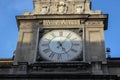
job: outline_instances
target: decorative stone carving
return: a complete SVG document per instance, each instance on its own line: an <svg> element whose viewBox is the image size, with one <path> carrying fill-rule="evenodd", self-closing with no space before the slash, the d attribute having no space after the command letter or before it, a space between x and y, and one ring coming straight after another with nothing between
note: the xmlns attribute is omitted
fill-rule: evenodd
<svg viewBox="0 0 120 80"><path fill-rule="evenodd" d="M60 1L58 7L58 13L62 14L60 13L66 13L67 8L66 4L62 1Z"/></svg>
<svg viewBox="0 0 120 80"><path fill-rule="evenodd" d="M43 5L42 7L41 14L47 14L49 10L49 7L47 5Z"/></svg>
<svg viewBox="0 0 120 80"><path fill-rule="evenodd" d="M30 67L30 71L28 72L33 73L38 73L42 72L46 73L49 72L54 73L54 72L58 73L59 72L64 72L62 73L67 72L74 72L85 73L89 74L90 73L89 68L89 64L84 64L78 63L80 64L75 63L77 64L67 63L66 64L62 63L58 64L60 63L34 63L36 64L31 64ZM49 64L49 68L48 66Z"/></svg>
<svg viewBox="0 0 120 80"><path fill-rule="evenodd" d="M84 8L83 7L82 5L77 5L76 8L76 13L80 14L83 13Z"/></svg>
<svg viewBox="0 0 120 80"><path fill-rule="evenodd" d="M55 5L51 5L50 8L50 14L55 14L57 11L57 7Z"/></svg>
<svg viewBox="0 0 120 80"><path fill-rule="evenodd" d="M80 23L80 20L44 20L43 23L43 25L57 25L55 26L60 25L73 25L71 26L75 25L78 25L79 27Z"/></svg>
<svg viewBox="0 0 120 80"><path fill-rule="evenodd" d="M91 10L90 6L91 8L91 5L90 0L35 0L34 3L34 12L31 13L27 12L26 12L22 15L34 15L38 14L36 15L41 14L101 14L101 11L98 10L96 11Z"/></svg>

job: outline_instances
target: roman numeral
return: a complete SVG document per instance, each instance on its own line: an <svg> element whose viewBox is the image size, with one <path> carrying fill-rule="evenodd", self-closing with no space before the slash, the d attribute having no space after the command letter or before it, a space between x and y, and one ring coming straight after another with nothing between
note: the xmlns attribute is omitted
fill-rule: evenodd
<svg viewBox="0 0 120 80"><path fill-rule="evenodd" d="M71 51L77 53L75 52L79 52L77 50L73 49L71 49Z"/></svg>
<svg viewBox="0 0 120 80"><path fill-rule="evenodd" d="M66 38L70 38L72 36L70 32L66 37Z"/></svg>
<svg viewBox="0 0 120 80"><path fill-rule="evenodd" d="M48 46L48 44L43 44L40 46Z"/></svg>
<svg viewBox="0 0 120 80"><path fill-rule="evenodd" d="M55 54L55 53L52 52L49 56L51 58L53 58Z"/></svg>
<svg viewBox="0 0 120 80"><path fill-rule="evenodd" d="M45 42L46 40L49 41L52 39L44 38Z"/></svg>
<svg viewBox="0 0 120 80"><path fill-rule="evenodd" d="M50 52L50 49L44 49L43 52L46 53Z"/></svg>
<svg viewBox="0 0 120 80"><path fill-rule="evenodd" d="M59 33L59 36L63 36L63 32L61 30Z"/></svg>
<svg viewBox="0 0 120 80"><path fill-rule="evenodd" d="M62 54L58 54L57 59L59 59L57 60L62 59Z"/></svg>
<svg viewBox="0 0 120 80"><path fill-rule="evenodd" d="M73 44L73 46L79 46L81 44Z"/></svg>
<svg viewBox="0 0 120 80"><path fill-rule="evenodd" d="M52 37L56 37L57 36L53 33L51 33Z"/></svg>

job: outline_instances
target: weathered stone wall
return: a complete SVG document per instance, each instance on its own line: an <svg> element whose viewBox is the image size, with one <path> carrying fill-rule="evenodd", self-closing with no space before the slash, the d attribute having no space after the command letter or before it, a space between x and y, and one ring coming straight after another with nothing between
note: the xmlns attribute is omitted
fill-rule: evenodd
<svg viewBox="0 0 120 80"><path fill-rule="evenodd" d="M106 62L105 50L104 37L104 31L105 27L106 27L104 23L107 19L107 15L99 15L95 16L93 15L89 15L89 18L88 15L75 15L57 16L53 17L52 15L47 16L49 17L45 16L21 16L17 17L18 20L19 36L18 42L15 54L16 53L14 61L15 63L20 62L28 62L29 64L32 63L36 62L37 52L38 54L38 48L39 36L44 34L40 33L40 30L45 31L45 29L48 30L56 29L57 30L62 29L66 29L71 30L78 29L78 31L82 29L81 28L83 29L83 50L84 58L85 62L92 62L96 61L104 63Z"/></svg>
<svg viewBox="0 0 120 80"><path fill-rule="evenodd" d="M32 63L35 62L36 54L35 56L36 52L37 38L38 27L34 24L36 22L33 20L23 20L19 22L20 26L19 24L19 35L18 42L15 54L15 60L14 58L15 63L18 62L28 62L28 61Z"/></svg>

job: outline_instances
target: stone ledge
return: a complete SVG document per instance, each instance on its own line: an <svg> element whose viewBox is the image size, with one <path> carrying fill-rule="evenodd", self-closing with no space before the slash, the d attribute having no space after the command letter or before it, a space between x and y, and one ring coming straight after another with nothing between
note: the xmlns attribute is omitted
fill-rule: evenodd
<svg viewBox="0 0 120 80"><path fill-rule="evenodd" d="M87 14L66 14L62 15L64 14L60 14L52 15L53 14L49 15L51 14L47 15L48 14L44 15L40 14L42 15L25 15L27 16L24 15L20 16L16 16L17 21L18 20L21 19L25 20L23 19L82 19L86 18L93 19L91 18L96 19L94 18L107 19L108 18L108 14L91 14L93 15Z"/></svg>
<svg viewBox="0 0 120 80"><path fill-rule="evenodd" d="M88 74L84 75L78 74L45 74L47 75L43 74L33 74L19 75L14 74L8 75L7 75L3 74L5 75L0 75L0 79L16 79L14 80L18 79L22 79L20 80L26 79L30 80L28 79L32 80L30 79L47 79L47 80L51 79L52 80L52 79L63 80L63 79L67 80L71 79L69 80L79 79L83 79L87 80L92 79L98 79L96 80L100 79L101 80L101 79L108 80L108 79L113 80L120 79L120 78L115 75L92 75Z"/></svg>
<svg viewBox="0 0 120 80"><path fill-rule="evenodd" d="M91 15L87 14L69 14L59 15L55 14L57 15L32 15L20 16L16 16L17 24L18 24L18 28L19 30L19 25L20 21L24 20L22 21L26 20L27 21L33 20L36 21L34 20L38 21L36 20L83 20L83 22L87 21L88 20L97 20L95 21L99 20L98 21L100 20L104 22L102 23L106 23L104 25L104 29L107 30L108 26L108 14L95 14Z"/></svg>

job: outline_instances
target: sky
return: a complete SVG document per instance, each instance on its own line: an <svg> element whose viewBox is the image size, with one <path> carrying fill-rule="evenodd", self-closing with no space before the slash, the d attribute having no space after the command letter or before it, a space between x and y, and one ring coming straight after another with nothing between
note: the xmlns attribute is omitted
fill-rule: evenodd
<svg viewBox="0 0 120 80"><path fill-rule="evenodd" d="M17 49L16 48L18 37L18 30L16 22L16 20L15 16L20 15L22 15L24 11L32 12L33 10L33 0L0 0L0 58L11 58L13 56L13 52ZM105 44L106 46L104 47L108 48L107 47L111 49L111 57L120 57L120 51L119 53L120 45L120 24L119 26L120 20L120 0L91 0L92 2L92 10L101 10L103 14L109 14L108 26L108 30L107 30L103 33L105 33Z"/></svg>

